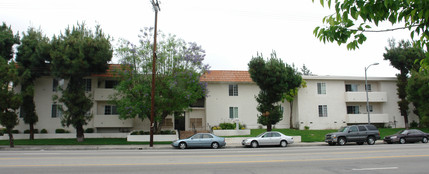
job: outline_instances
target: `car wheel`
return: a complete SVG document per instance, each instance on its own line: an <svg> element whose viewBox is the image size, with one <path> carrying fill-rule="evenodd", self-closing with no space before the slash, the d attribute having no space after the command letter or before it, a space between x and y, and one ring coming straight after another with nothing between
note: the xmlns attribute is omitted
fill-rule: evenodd
<svg viewBox="0 0 429 174"><path fill-rule="evenodd" d="M367 138L367 144L370 145L374 145L376 140L375 141L375 137L371 136Z"/></svg>
<svg viewBox="0 0 429 174"><path fill-rule="evenodd" d="M406 142L404 138L400 138L399 143L401 144L405 144Z"/></svg>
<svg viewBox="0 0 429 174"><path fill-rule="evenodd" d="M423 143L428 143L428 138L427 137L423 137L422 142Z"/></svg>
<svg viewBox="0 0 429 174"><path fill-rule="evenodd" d="M186 149L187 148L187 144L185 142L181 142L180 144L179 142L179 148L182 149Z"/></svg>
<svg viewBox="0 0 429 174"><path fill-rule="evenodd" d="M336 145L336 143L334 142L329 142L328 144L331 146Z"/></svg>
<svg viewBox="0 0 429 174"><path fill-rule="evenodd" d="M257 141L252 141L251 144L252 149L253 148L257 148L259 145Z"/></svg>
<svg viewBox="0 0 429 174"><path fill-rule="evenodd" d="M340 137L339 139L338 137L338 145L342 146L346 144L346 139L344 137Z"/></svg>
<svg viewBox="0 0 429 174"><path fill-rule="evenodd" d="M363 145L365 143L363 142L355 142L359 145Z"/></svg>
<svg viewBox="0 0 429 174"><path fill-rule="evenodd" d="M211 145L212 148L215 149L219 148L219 144L217 142L213 142Z"/></svg>
<svg viewBox="0 0 429 174"><path fill-rule="evenodd" d="M283 140L280 142L280 146L283 147L287 147L288 144L287 141Z"/></svg>

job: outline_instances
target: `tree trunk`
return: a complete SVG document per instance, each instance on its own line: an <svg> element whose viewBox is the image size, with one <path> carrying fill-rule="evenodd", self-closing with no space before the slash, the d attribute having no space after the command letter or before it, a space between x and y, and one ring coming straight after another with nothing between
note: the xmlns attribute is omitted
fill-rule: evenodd
<svg viewBox="0 0 429 174"><path fill-rule="evenodd" d="M32 123L28 124L30 125L30 138L29 136L30 140L34 140L34 124Z"/></svg>
<svg viewBox="0 0 429 174"><path fill-rule="evenodd" d="M77 142L83 142L84 140L84 133L83 126L80 124L76 126L76 134Z"/></svg>
<svg viewBox="0 0 429 174"><path fill-rule="evenodd" d="M267 125L267 129L268 133L270 131L272 131L272 125L273 124L269 123Z"/></svg>
<svg viewBox="0 0 429 174"><path fill-rule="evenodd" d="M405 129L409 129L408 118L407 114L406 116L405 114L404 117Z"/></svg>
<svg viewBox="0 0 429 174"><path fill-rule="evenodd" d="M13 148L14 146L14 138L13 137L12 130L8 130L9 139L10 147Z"/></svg>
<svg viewBox="0 0 429 174"><path fill-rule="evenodd" d="M290 129L291 129L295 128L293 126L293 116L292 118L293 108L292 110L293 106L293 101L291 101L290 104Z"/></svg>

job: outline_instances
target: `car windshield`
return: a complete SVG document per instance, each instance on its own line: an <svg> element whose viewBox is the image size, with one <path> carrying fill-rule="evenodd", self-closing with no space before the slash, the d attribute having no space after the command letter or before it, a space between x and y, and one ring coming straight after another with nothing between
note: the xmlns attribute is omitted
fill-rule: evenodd
<svg viewBox="0 0 429 174"><path fill-rule="evenodd" d="M337 131L340 132L346 132L347 131L347 127L342 127Z"/></svg>
<svg viewBox="0 0 429 174"><path fill-rule="evenodd" d="M396 133L398 134L407 134L409 132L406 130L402 130L398 132Z"/></svg>
<svg viewBox="0 0 429 174"><path fill-rule="evenodd" d="M266 133L262 133L260 134L256 137L260 137L264 134Z"/></svg>

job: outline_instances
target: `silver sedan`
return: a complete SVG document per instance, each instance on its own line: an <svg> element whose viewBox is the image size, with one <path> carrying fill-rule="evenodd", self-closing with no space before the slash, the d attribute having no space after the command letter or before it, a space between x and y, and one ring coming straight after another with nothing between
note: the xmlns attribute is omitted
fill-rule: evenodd
<svg viewBox="0 0 429 174"><path fill-rule="evenodd" d="M210 147L214 149L220 148L226 145L225 138L216 136L212 134L208 133L198 133L186 139L181 139L173 142L172 145L173 147L182 149L194 147Z"/></svg>
<svg viewBox="0 0 429 174"><path fill-rule="evenodd" d="M286 147L294 142L293 137L285 135L279 132L271 131L273 132L266 132L259 135L257 137L251 138L246 139L242 141L242 145L245 146L249 146L255 148L261 146L274 146L278 145L282 147Z"/></svg>

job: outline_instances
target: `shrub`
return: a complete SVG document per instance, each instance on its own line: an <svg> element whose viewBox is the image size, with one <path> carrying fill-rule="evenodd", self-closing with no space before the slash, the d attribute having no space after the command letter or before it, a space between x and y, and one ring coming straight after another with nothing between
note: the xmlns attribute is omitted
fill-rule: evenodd
<svg viewBox="0 0 429 174"><path fill-rule="evenodd" d="M48 132L46 129L42 129L40 133L45 134L49 133Z"/></svg>
<svg viewBox="0 0 429 174"><path fill-rule="evenodd" d="M305 131L306 130L309 130L311 128L308 126L304 126Z"/></svg>
<svg viewBox="0 0 429 174"><path fill-rule="evenodd" d="M410 127L413 128L417 128L418 127L418 123L414 120L410 123Z"/></svg>
<svg viewBox="0 0 429 174"><path fill-rule="evenodd" d="M94 133L94 129L92 128L87 128L85 131L85 133Z"/></svg>
<svg viewBox="0 0 429 174"><path fill-rule="evenodd" d="M55 133L70 133L70 132L64 129L57 129L56 128Z"/></svg>
<svg viewBox="0 0 429 174"><path fill-rule="evenodd" d="M226 130L227 129L234 129L236 128L236 124L234 123L220 123L219 125L220 129ZM239 123L239 129L245 129L245 125L244 127L243 125Z"/></svg>
<svg viewBox="0 0 429 174"><path fill-rule="evenodd" d="M2 136L6 133L6 129L4 128L5 129L0 129L0 136Z"/></svg>
<svg viewBox="0 0 429 174"><path fill-rule="evenodd" d="M212 130L220 130L223 129L218 126L214 126L213 128L212 126Z"/></svg>
<svg viewBox="0 0 429 174"><path fill-rule="evenodd" d="M30 134L30 130L28 129L26 130L24 130L24 134ZM33 130L35 134L39 133L38 129L35 129Z"/></svg>
<svg viewBox="0 0 429 174"><path fill-rule="evenodd" d="M18 130L12 130L12 133L15 134L19 134L21 132Z"/></svg>

